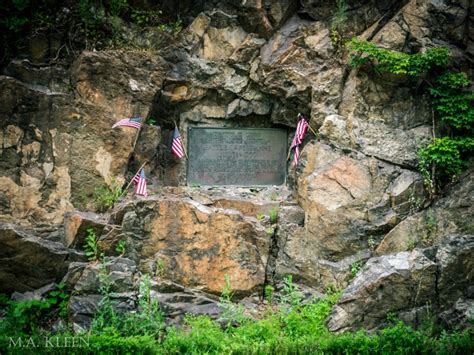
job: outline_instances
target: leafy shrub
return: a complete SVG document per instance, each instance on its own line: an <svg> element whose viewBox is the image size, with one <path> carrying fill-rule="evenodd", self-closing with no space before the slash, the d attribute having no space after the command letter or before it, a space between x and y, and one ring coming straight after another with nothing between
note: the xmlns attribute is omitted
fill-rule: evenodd
<svg viewBox="0 0 474 355"><path fill-rule="evenodd" d="M84 246L84 250L89 261L94 261L98 260L99 256L99 251L97 241L98 241L94 229L90 228L86 230L86 234L87 232L86 239Z"/></svg>
<svg viewBox="0 0 474 355"><path fill-rule="evenodd" d="M374 44L355 37L348 42L348 48L352 51L350 60L350 64L354 67L358 67L370 62L378 72L387 72L400 75L407 75L413 77L419 76L423 73L428 71L434 67L441 67L448 64L450 56L449 49L442 47L437 47L429 49L424 53L408 54L378 47Z"/></svg>
<svg viewBox="0 0 474 355"><path fill-rule="evenodd" d="M122 191L121 187L115 184L114 182L111 187L107 186L107 185L99 187L94 190L93 199L95 207L99 212L103 212L112 207L119 199L122 195Z"/></svg>
<svg viewBox="0 0 474 355"><path fill-rule="evenodd" d="M280 291L279 300L280 309L287 313L293 309L299 307L303 299L303 293L299 290L298 286L293 283L292 275L288 275L284 281L282 290Z"/></svg>
<svg viewBox="0 0 474 355"><path fill-rule="evenodd" d="M471 82L464 73L447 72L436 78L435 85L429 89L432 98L434 107L439 114L441 120L446 126L455 128L460 131L474 132L474 108L473 104L474 96L470 90Z"/></svg>
<svg viewBox="0 0 474 355"><path fill-rule="evenodd" d="M437 175L441 184L452 181L456 177L468 166L467 155L474 150L474 138L457 138L444 137L440 138L436 138L428 145L420 149L419 154L419 164L420 170L426 179L431 179L431 167L436 164Z"/></svg>
<svg viewBox="0 0 474 355"><path fill-rule="evenodd" d="M65 291L65 284L59 283L53 290L49 291L43 299L35 299L24 301L12 301L4 297L2 299L3 306L6 307L5 318L0 321L0 334L7 335L24 336L37 334L53 320L60 318L65 318L67 315L67 307L69 299L69 295Z"/></svg>

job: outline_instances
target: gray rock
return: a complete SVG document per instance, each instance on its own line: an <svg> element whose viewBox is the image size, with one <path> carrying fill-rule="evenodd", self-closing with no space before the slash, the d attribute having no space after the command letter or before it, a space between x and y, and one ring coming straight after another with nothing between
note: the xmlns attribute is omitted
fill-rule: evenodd
<svg viewBox="0 0 474 355"><path fill-rule="evenodd" d="M151 296L158 301L161 309L165 315L167 323L172 324L177 324L181 323L187 314L200 315L206 315L216 320L222 312L218 305L218 301L216 298L196 290L186 288L181 285L165 280L159 280L152 284L152 289Z"/></svg>
<svg viewBox="0 0 474 355"><path fill-rule="evenodd" d="M83 259L83 254L66 248L60 243L48 241L37 237L18 226L4 224L0 226L0 293L22 292L34 290L53 282L59 282L66 273L70 262Z"/></svg>
<svg viewBox="0 0 474 355"><path fill-rule="evenodd" d="M435 285L437 268L435 263L428 259L420 251L416 250L410 253L404 252L370 259L349 286L345 290L339 301L334 307L328 321L329 330L339 332L364 328L369 330L377 328L384 324L390 312L400 312L400 310L423 306L429 300L434 300L436 295Z"/></svg>
<svg viewBox="0 0 474 355"><path fill-rule="evenodd" d="M474 282L473 264L474 256L474 235L453 235L443 241L432 260L426 257L424 251L427 255L432 256L432 248L423 251L417 250L371 258L352 282L345 290L340 300L334 307L328 321L328 325L331 330L339 332L356 330L361 328L372 330L382 327L386 321L387 314L391 312L409 324L416 326L427 320L434 314L440 314L439 320L446 326L459 326L468 325L473 316L473 311L469 288Z"/></svg>
<svg viewBox="0 0 474 355"><path fill-rule="evenodd" d="M83 250L87 235L87 230L92 229L97 237L99 237L107 223L106 219L101 215L90 212L72 211L66 213L64 219L64 243L66 246Z"/></svg>
<svg viewBox="0 0 474 355"><path fill-rule="evenodd" d="M99 305L102 298L102 295L92 294L85 295L73 295L70 299L68 305L68 310L70 318L74 325L83 330L88 329L90 326L94 317L99 309Z"/></svg>

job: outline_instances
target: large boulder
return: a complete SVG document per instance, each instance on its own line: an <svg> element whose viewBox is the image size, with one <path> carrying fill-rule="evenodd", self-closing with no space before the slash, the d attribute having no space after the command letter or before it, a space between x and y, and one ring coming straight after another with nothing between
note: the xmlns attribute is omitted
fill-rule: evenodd
<svg viewBox="0 0 474 355"><path fill-rule="evenodd" d="M270 239L264 227L253 217L246 217L235 210L212 207L208 207L190 199L167 196L133 202L125 206L114 222L121 225L121 230L117 237L126 240L129 247L127 253L139 262L139 270L145 273L154 274L159 270L163 277L189 288L198 288L208 293L220 294L224 285L225 275L230 277L233 290L238 294L247 294L257 290L262 290L265 280L265 270L270 248Z"/></svg>
<svg viewBox="0 0 474 355"><path fill-rule="evenodd" d="M419 325L433 314L439 314L438 320L449 326L468 326L474 314L472 284L474 280L473 266L474 254L474 235L455 235L449 237L438 247L381 256L370 259L353 281L345 290L340 300L334 307L328 321L329 329L340 332L356 330L362 328L370 330L377 329L385 324L390 313L415 326Z"/></svg>
<svg viewBox="0 0 474 355"><path fill-rule="evenodd" d="M435 263L418 250L411 252L404 252L370 259L343 294L339 301L334 308L328 323L330 331L344 331L355 330L360 328L371 329L377 328L387 320L387 316L392 312L398 312L403 309L419 307L425 305L427 300L434 300L436 293L435 285L437 268Z"/></svg>
<svg viewBox="0 0 474 355"><path fill-rule="evenodd" d="M54 242L36 236L30 231L25 230L18 226L3 224L0 227L0 293L23 292L30 291L41 287L53 282L59 282L66 273L70 262L84 259L83 254L69 249L65 248L62 243Z"/></svg>
<svg viewBox="0 0 474 355"><path fill-rule="evenodd" d="M303 282L323 290L329 286L345 287L351 277L351 265L366 259L371 256L371 250L383 237L389 231L410 212L411 198L423 198L422 180L420 175L353 151L347 154L322 143L307 143L302 154L302 162L297 175L298 201L305 212L304 225L294 229L283 236L276 265L276 274L280 277L290 273Z"/></svg>
<svg viewBox="0 0 474 355"><path fill-rule="evenodd" d="M402 221L385 236L374 252L379 255L394 253L409 250L415 247L426 247L439 244L449 235L457 233L474 233L474 227L473 221L474 215L474 196L472 192L474 189L474 175L472 169L464 174L460 181L450 188L445 197L438 200L429 208L411 215ZM417 202L415 197L410 197L419 206L415 206L415 212L420 206L420 201Z"/></svg>

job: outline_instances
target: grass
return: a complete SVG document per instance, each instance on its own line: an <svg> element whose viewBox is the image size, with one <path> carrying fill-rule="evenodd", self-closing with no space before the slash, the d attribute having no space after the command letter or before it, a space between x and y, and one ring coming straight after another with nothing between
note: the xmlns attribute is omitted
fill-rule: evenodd
<svg viewBox="0 0 474 355"><path fill-rule="evenodd" d="M306 304L302 304L302 294L289 276L284 282L284 288L275 296L274 290L267 287L267 304L259 319L255 320L237 311L239 306L231 304L233 295L228 277L220 302L227 310L221 320L215 321L206 316L186 316L183 326L166 326L158 304L150 298L150 279L145 277L139 288L139 308L137 312L125 313L115 312L107 295L110 291L105 279L101 281L104 286L100 289L107 301L103 303L93 327L85 333L73 334L69 328L52 336L46 329L48 324L41 321L49 318L45 312L39 318L37 312L31 312L31 307L22 307L17 303L0 298L0 304L7 305L5 316L0 325L0 352L4 354L29 353L24 350L34 350L35 354L170 354L450 354L469 354L474 352L474 329L449 333L443 332L434 336L430 330L416 330L393 318L391 326L375 334L370 335L363 331L341 334L331 333L326 326L326 320L341 292L328 294L325 298ZM76 347L46 347L44 337L54 338L53 344L72 344L71 338L75 338ZM36 346L34 349L18 349L18 337L23 338L23 346L32 338ZM34 322L34 326L25 327L25 321ZM12 314L17 309L23 310L21 314ZM17 346L12 347L12 338ZM24 320L18 324L18 317ZM54 304L50 311L55 312Z"/></svg>

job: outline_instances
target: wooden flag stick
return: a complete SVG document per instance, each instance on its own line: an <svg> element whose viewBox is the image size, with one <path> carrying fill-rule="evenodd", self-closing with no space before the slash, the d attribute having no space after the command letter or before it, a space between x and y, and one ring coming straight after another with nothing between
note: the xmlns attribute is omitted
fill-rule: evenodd
<svg viewBox="0 0 474 355"><path fill-rule="evenodd" d="M134 174L128 185L126 187L122 193L121 196L123 196L129 188L132 183L133 182L135 177L140 171L148 162L147 160L146 162L142 164L140 168L138 170L136 174Z"/></svg>

